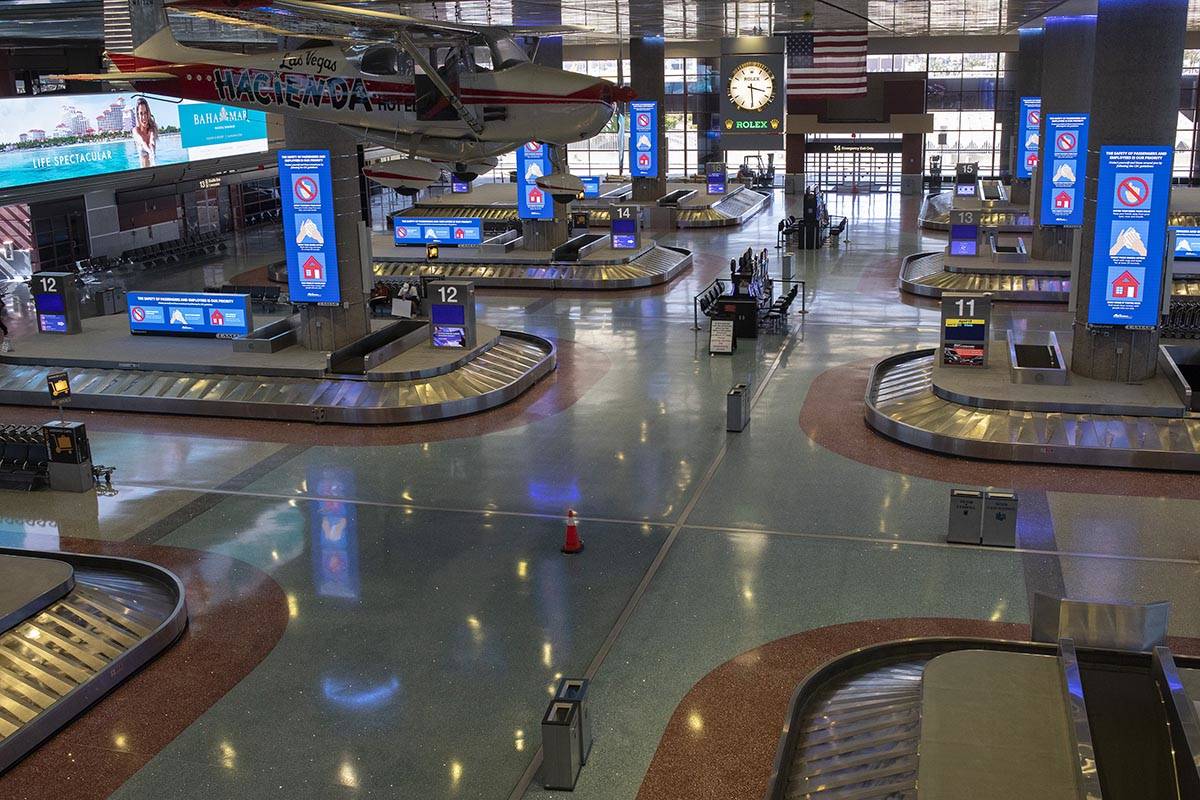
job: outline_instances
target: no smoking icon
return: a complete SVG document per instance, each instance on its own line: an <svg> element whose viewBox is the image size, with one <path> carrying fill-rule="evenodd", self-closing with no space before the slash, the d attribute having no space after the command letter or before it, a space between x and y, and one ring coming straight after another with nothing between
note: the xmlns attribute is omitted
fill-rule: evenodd
<svg viewBox="0 0 1200 800"><path fill-rule="evenodd" d="M294 181L294 193L296 198L301 201L306 203L310 203L316 200L319 192L316 180L310 176L301 176Z"/></svg>
<svg viewBox="0 0 1200 800"><path fill-rule="evenodd" d="M1118 183L1116 192L1117 198L1121 205L1128 207L1139 207L1146 203L1149 197L1149 184L1144 178L1134 175L1125 178Z"/></svg>
<svg viewBox="0 0 1200 800"><path fill-rule="evenodd" d="M1075 150L1077 144L1077 140L1075 134L1069 132L1059 133L1056 139L1056 149L1061 152L1071 152Z"/></svg>

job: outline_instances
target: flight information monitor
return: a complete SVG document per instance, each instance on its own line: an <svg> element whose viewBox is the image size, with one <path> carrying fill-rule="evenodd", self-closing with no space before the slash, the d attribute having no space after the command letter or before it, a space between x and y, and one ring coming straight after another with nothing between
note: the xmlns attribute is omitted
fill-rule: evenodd
<svg viewBox="0 0 1200 800"><path fill-rule="evenodd" d="M639 248L639 210L637 206L614 206L612 210L611 225L611 248L618 250L634 250Z"/></svg>
<svg viewBox="0 0 1200 800"><path fill-rule="evenodd" d="M451 192L456 194L461 193L470 193L471 189L471 182L453 179L451 181Z"/></svg>
<svg viewBox="0 0 1200 800"><path fill-rule="evenodd" d="M600 194L600 190L601 180L599 176L584 176L580 178L583 185L583 197L586 199L592 199L599 198Z"/></svg>

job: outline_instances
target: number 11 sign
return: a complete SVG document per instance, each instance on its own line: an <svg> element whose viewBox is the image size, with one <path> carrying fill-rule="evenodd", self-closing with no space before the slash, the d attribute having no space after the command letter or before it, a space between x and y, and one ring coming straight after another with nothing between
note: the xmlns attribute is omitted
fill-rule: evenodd
<svg viewBox="0 0 1200 800"><path fill-rule="evenodd" d="M988 294L944 293L942 297L941 310L942 332L939 364L943 367L986 367L989 343L991 298Z"/></svg>

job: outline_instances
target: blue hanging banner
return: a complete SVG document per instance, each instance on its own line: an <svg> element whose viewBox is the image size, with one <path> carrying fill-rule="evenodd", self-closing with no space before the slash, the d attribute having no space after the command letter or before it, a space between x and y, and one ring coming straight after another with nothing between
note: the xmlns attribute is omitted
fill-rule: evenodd
<svg viewBox="0 0 1200 800"><path fill-rule="evenodd" d="M1037 165L1039 157L1039 130L1042 101L1040 97L1020 97L1019 102L1019 120L1017 150L1016 178L1030 179L1032 167Z"/></svg>
<svg viewBox="0 0 1200 800"><path fill-rule="evenodd" d="M1173 151L1170 146L1108 146L1101 148L1088 320L1089 324L1152 327L1159 323Z"/></svg>
<svg viewBox="0 0 1200 800"><path fill-rule="evenodd" d="M536 180L550 173L552 168L548 145L538 142L530 141L517 150L517 179L518 215L520 219L554 219L554 202L550 195L536 185Z"/></svg>
<svg viewBox="0 0 1200 800"><path fill-rule="evenodd" d="M630 168L632 177L658 177L658 101L631 101L630 106L631 123L630 128Z"/></svg>
<svg viewBox="0 0 1200 800"><path fill-rule="evenodd" d="M1083 191L1087 159L1087 146L1089 114L1047 114L1045 122L1046 140L1046 156L1041 178L1042 193L1041 226L1083 226Z"/></svg>
<svg viewBox="0 0 1200 800"><path fill-rule="evenodd" d="M290 301L294 303L338 304L341 300L338 267L329 150L279 151L278 159L282 206L285 252L287 263Z"/></svg>

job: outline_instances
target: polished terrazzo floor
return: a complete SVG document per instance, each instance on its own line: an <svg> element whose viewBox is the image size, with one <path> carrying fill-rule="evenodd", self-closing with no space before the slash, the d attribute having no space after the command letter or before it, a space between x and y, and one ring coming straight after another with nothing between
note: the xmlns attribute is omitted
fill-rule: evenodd
<svg viewBox="0 0 1200 800"><path fill-rule="evenodd" d="M116 718L91 745L140 766L112 796L119 798L544 797L532 765L539 749L538 721L557 676L591 674L596 743L574 798L636 797L668 723L693 686L720 665L777 639L832 625L907 616L1026 623L1031 590L1116 600L1171 600L1173 634L1200 637L1200 499L1149 473L1097 480L1089 470L1026 471L916 453L866 432L860 416L821 406L808 389L828 371L937 342L937 309L902 300L894 285L899 256L938 241L915 230L917 201L882 195L834 199L853 222L839 249L796 253L796 272L808 281L809 315L788 333L741 342L734 357L709 357L706 334L692 331L692 298L745 247L769 247L776 275L775 222L792 201L777 193L773 208L736 231L682 231L665 241L694 249L697 266L665 288L617 293L480 292L480 320L566 342L563 368L513 408L446 423L387 432L114 415L68 414L89 422L97 460L118 466L115 495L0 496L0 544L55 548L64 539L94 539L120 547L179 548L198 555L192 585L210 584L213 604L230 595L229 558L270 578L287 601L287 628L261 661L166 745ZM1022 492L1021 551L949 547L943 543L949 488L985 485L999 474ZM743 434L725 434L725 391L739 381L754 391L753 421ZM47 796L35 770L18 768L0 779L0 796ZM568 559L558 552L566 507L580 512L586 552ZM705 737L715 728L701 707L688 712L685 735ZM1018 307L1000 311L1048 325L1054 312ZM41 419L43 411L2 409L0 421ZM240 636L264 636L267 625L242 617ZM214 630L195 624L187 636L213 636Z"/></svg>

